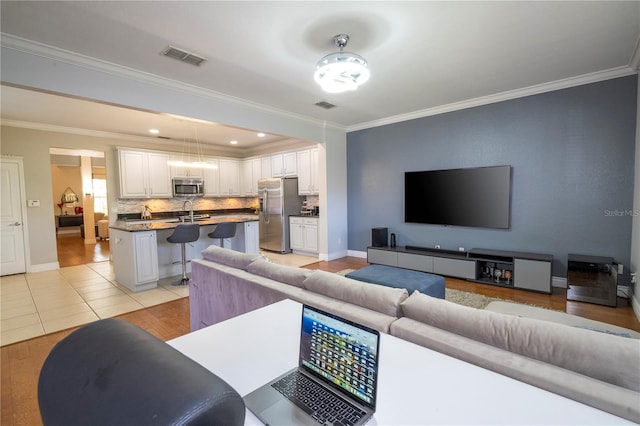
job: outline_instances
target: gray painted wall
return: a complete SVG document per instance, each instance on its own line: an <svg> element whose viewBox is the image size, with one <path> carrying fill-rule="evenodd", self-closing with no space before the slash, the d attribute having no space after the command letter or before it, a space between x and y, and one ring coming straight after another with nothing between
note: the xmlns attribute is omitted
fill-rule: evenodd
<svg viewBox="0 0 640 426"><path fill-rule="evenodd" d="M349 250L364 251L371 243L371 227L386 227L397 235L397 245L435 246L450 249L479 247L553 254L553 276L566 276L567 253L611 256L628 267L630 260L633 202L637 77L631 76L597 83L349 133L347 137L348 204ZM511 164L513 173L511 223L510 230L499 230L404 223L404 171L486 166Z"/></svg>

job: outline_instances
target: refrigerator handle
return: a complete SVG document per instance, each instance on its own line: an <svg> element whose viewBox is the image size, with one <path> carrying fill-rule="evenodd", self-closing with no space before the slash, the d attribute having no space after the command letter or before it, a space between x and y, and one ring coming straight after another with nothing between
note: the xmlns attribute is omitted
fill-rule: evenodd
<svg viewBox="0 0 640 426"><path fill-rule="evenodd" d="M265 224L269 224L270 222L270 215L268 203L268 191L266 188L263 193L261 205L260 207L261 207Z"/></svg>

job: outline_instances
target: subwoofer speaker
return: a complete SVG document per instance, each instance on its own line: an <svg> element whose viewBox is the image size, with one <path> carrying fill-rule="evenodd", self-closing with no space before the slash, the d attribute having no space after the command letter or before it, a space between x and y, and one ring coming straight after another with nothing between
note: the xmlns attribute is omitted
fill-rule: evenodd
<svg viewBox="0 0 640 426"><path fill-rule="evenodd" d="M388 228L372 228L372 247L386 247L388 244Z"/></svg>

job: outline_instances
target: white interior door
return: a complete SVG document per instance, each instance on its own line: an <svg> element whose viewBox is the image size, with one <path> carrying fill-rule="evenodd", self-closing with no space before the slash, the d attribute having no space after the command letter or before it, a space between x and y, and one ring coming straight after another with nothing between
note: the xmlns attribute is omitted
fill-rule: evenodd
<svg viewBox="0 0 640 426"><path fill-rule="evenodd" d="M26 272L25 245L22 205L22 183L20 177L20 171L21 161L2 158L0 162L0 276Z"/></svg>

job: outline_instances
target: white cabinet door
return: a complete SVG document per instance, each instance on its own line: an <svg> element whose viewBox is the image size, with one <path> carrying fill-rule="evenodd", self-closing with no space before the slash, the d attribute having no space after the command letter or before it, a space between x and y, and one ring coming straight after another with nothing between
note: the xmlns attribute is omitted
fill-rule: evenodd
<svg viewBox="0 0 640 426"><path fill-rule="evenodd" d="M118 152L120 185L120 197L125 198L145 198L148 196L147 191L146 160L146 156L144 152L130 151L121 151Z"/></svg>
<svg viewBox="0 0 640 426"><path fill-rule="evenodd" d="M312 191L311 189L311 194L315 195L319 194L319 181L318 177L319 161L319 152L318 148L310 149L310 165L311 185Z"/></svg>
<svg viewBox="0 0 640 426"><path fill-rule="evenodd" d="M261 159L258 158L254 159L249 159L242 162L241 180L242 186L242 196L256 196L258 191L257 190L257 183L261 176L262 163Z"/></svg>
<svg viewBox="0 0 640 426"><path fill-rule="evenodd" d="M299 195L317 195L318 193L317 175L318 163L318 149L305 150L297 152L298 187Z"/></svg>
<svg viewBox="0 0 640 426"><path fill-rule="evenodd" d="M261 160L261 177L264 178L269 178L273 177L272 172L272 160L270 156L268 157L262 157Z"/></svg>
<svg viewBox="0 0 640 426"><path fill-rule="evenodd" d="M149 196L157 198L172 197L173 195L170 171L170 166L167 164L170 158L169 155L161 153L148 153L147 157L148 177Z"/></svg>
<svg viewBox="0 0 640 426"><path fill-rule="evenodd" d="M309 150L297 152L297 164L299 172L298 175L298 195L308 195L312 193L311 174L311 155Z"/></svg>
<svg viewBox="0 0 640 426"><path fill-rule="evenodd" d="M304 250L311 252L318 252L318 232L317 219L314 219L312 223L310 219L305 219L304 228L303 230L304 234Z"/></svg>
<svg viewBox="0 0 640 426"><path fill-rule="evenodd" d="M291 153L278 154L271 156L271 173L273 177L284 177L297 176L297 154L294 152L290 152Z"/></svg>
<svg viewBox="0 0 640 426"><path fill-rule="evenodd" d="M196 177L201 178L203 177L203 168L195 168L176 166L171 166L170 169L172 178L192 178ZM189 160L181 156L174 155L170 157L172 161L178 161Z"/></svg>
<svg viewBox="0 0 640 426"><path fill-rule="evenodd" d="M238 160L224 159L219 159L220 181L220 196L241 196L240 179L240 163Z"/></svg>
<svg viewBox="0 0 640 426"><path fill-rule="evenodd" d="M245 240L245 252L248 253L259 254L259 221L254 221L252 222L244 222Z"/></svg>
<svg viewBox="0 0 640 426"><path fill-rule="evenodd" d="M130 289L134 291L140 291L156 287L159 275L158 266L157 240L156 231L129 232L117 229L110 229L110 236L111 252L116 280Z"/></svg>
<svg viewBox="0 0 640 426"><path fill-rule="evenodd" d="M157 244L156 232L136 232L134 237L135 239L135 250L136 278L137 283L145 283L157 281L159 276L158 271Z"/></svg>
<svg viewBox="0 0 640 426"><path fill-rule="evenodd" d="M207 197L216 197L220 196L220 178L219 159L207 158L206 157L205 161L216 166L215 168L208 168L203 170L204 196Z"/></svg>
<svg viewBox="0 0 640 426"><path fill-rule="evenodd" d="M170 158L168 154L151 152L120 150L119 151L120 198L168 198L172 197L171 178L170 169L168 162Z"/></svg>
<svg viewBox="0 0 640 426"><path fill-rule="evenodd" d="M304 236L302 218L291 217L290 220L290 248L293 250L304 250Z"/></svg>

